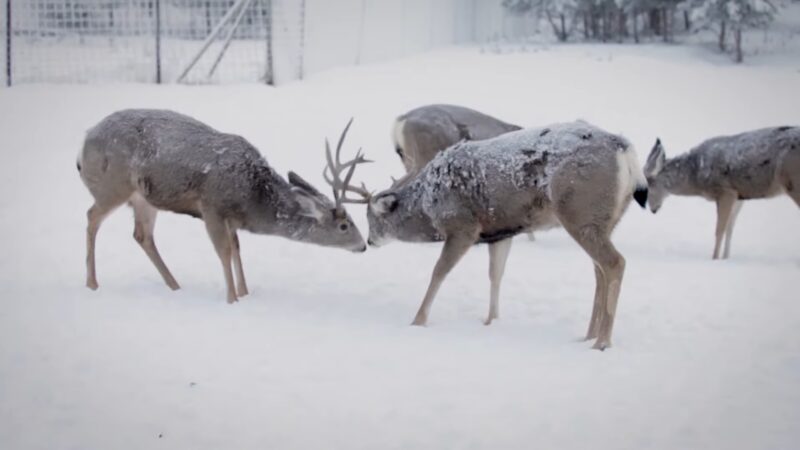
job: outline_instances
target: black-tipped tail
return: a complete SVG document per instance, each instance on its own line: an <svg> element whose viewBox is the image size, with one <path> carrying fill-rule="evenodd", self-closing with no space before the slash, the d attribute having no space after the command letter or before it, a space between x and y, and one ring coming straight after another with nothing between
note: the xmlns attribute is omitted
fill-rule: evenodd
<svg viewBox="0 0 800 450"><path fill-rule="evenodd" d="M645 186L637 186L633 194L633 197L638 204L643 208L645 208L647 202L648 196L648 188Z"/></svg>

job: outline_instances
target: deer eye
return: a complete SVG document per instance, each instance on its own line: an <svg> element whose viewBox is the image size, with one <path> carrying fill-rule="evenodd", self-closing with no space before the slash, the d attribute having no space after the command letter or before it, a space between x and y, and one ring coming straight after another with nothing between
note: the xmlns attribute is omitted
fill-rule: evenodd
<svg viewBox="0 0 800 450"><path fill-rule="evenodd" d="M346 223L341 223L338 228L343 232L347 231L349 227L350 226Z"/></svg>

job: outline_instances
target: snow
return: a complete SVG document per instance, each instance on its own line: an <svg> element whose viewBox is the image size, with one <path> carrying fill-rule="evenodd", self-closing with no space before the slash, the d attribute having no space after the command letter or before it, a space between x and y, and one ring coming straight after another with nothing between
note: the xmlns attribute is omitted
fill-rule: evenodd
<svg viewBox="0 0 800 450"><path fill-rule="evenodd" d="M501 292L500 319L488 327L481 325L489 304L486 248L473 248L443 283L426 328L410 327L441 245L397 243L360 254L242 233L242 255L251 295L233 306L225 304L222 271L201 222L184 216L159 214L155 242L183 289L171 293L131 236L133 224L127 207L110 216L98 233L98 292L84 288L85 213L91 201L75 170L75 157L86 131L111 111L130 107L172 108L221 130L243 134L282 175L291 169L322 187L323 137L335 138L350 116L356 117L345 146L350 155L360 146L375 163L358 168L355 177L374 189L384 189L403 170L391 144L391 123L398 114L425 103L461 103L513 123L538 126L581 118L633 142L641 162L658 135L671 157L712 136L800 122L800 77L796 61L735 66L705 60L689 47L618 45L572 45L497 56L470 48L447 49L392 62L326 71L276 89L257 84L220 86L84 85L26 85L0 91L0 131L3 160L0 170L0 230L4 244L0 261L0 449L292 448L369 449L442 448L789 449L800 440L800 333L798 208L786 197L746 203L738 220L730 261L711 261L715 207L702 199L672 197L656 216L631 205L613 237L627 263L611 350L599 353L580 340L588 324L594 287L591 262L561 229L537 234L537 241L515 240ZM366 234L364 208L347 208Z"/></svg>

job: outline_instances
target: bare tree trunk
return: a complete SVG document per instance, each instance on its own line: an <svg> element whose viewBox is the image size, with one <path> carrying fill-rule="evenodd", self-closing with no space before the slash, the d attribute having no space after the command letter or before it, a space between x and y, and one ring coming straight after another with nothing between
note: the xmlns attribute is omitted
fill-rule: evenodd
<svg viewBox="0 0 800 450"><path fill-rule="evenodd" d="M722 53L726 51L726 21L722 19L720 26L719 38L718 43L719 49Z"/></svg>
<svg viewBox="0 0 800 450"><path fill-rule="evenodd" d="M589 31L589 16L586 11L583 14L583 24L584 40L588 40L590 36Z"/></svg>
<svg viewBox="0 0 800 450"><path fill-rule="evenodd" d="M638 44L640 42L639 37L637 18L638 16L638 11L634 10L632 14L632 25L634 37L634 41Z"/></svg>
<svg viewBox="0 0 800 450"><path fill-rule="evenodd" d="M662 8L661 13L661 18L662 24L661 23L663 43L664 42L668 42L669 41L668 22L667 12L667 8Z"/></svg>
<svg viewBox="0 0 800 450"><path fill-rule="evenodd" d="M743 55L741 42L742 40L742 32L741 27L734 27L734 34L736 49L736 63L741 63L743 60Z"/></svg>
<svg viewBox="0 0 800 450"><path fill-rule="evenodd" d="M554 20L550 12L551 11L546 11L546 15L547 19L551 26L559 42L566 42L566 32L564 26L564 15L560 13L560 17L561 29L558 25Z"/></svg>
<svg viewBox="0 0 800 450"><path fill-rule="evenodd" d="M684 19L685 31L689 31L691 28L691 19L688 10L684 10L683 13Z"/></svg>
<svg viewBox="0 0 800 450"><path fill-rule="evenodd" d="M649 17L649 21L651 32L655 35L662 35L662 27L661 10L657 9L658 8L654 8L650 10Z"/></svg>
<svg viewBox="0 0 800 450"><path fill-rule="evenodd" d="M567 40L567 33L565 23L565 15L562 13L560 13L560 17L561 35L561 41L564 42Z"/></svg>

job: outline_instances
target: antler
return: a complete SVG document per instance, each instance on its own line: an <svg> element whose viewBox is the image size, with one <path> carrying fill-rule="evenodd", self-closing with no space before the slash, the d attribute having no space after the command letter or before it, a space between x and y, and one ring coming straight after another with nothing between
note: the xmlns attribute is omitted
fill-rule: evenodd
<svg viewBox="0 0 800 450"><path fill-rule="evenodd" d="M327 164L323 171L323 177L332 187L337 210L345 203L350 203L363 204L369 201L371 194L363 183L358 187L349 185L355 169L358 164L373 162L365 159L360 148L357 152L356 157L349 161L341 163L340 158L341 148L347 133L353 121L352 117L344 129L337 144L335 156L335 160L331 153L330 145L328 140L325 141ZM346 192L352 192L361 196L361 198L350 198L346 196ZM348 170L343 181L341 175L344 170Z"/></svg>

